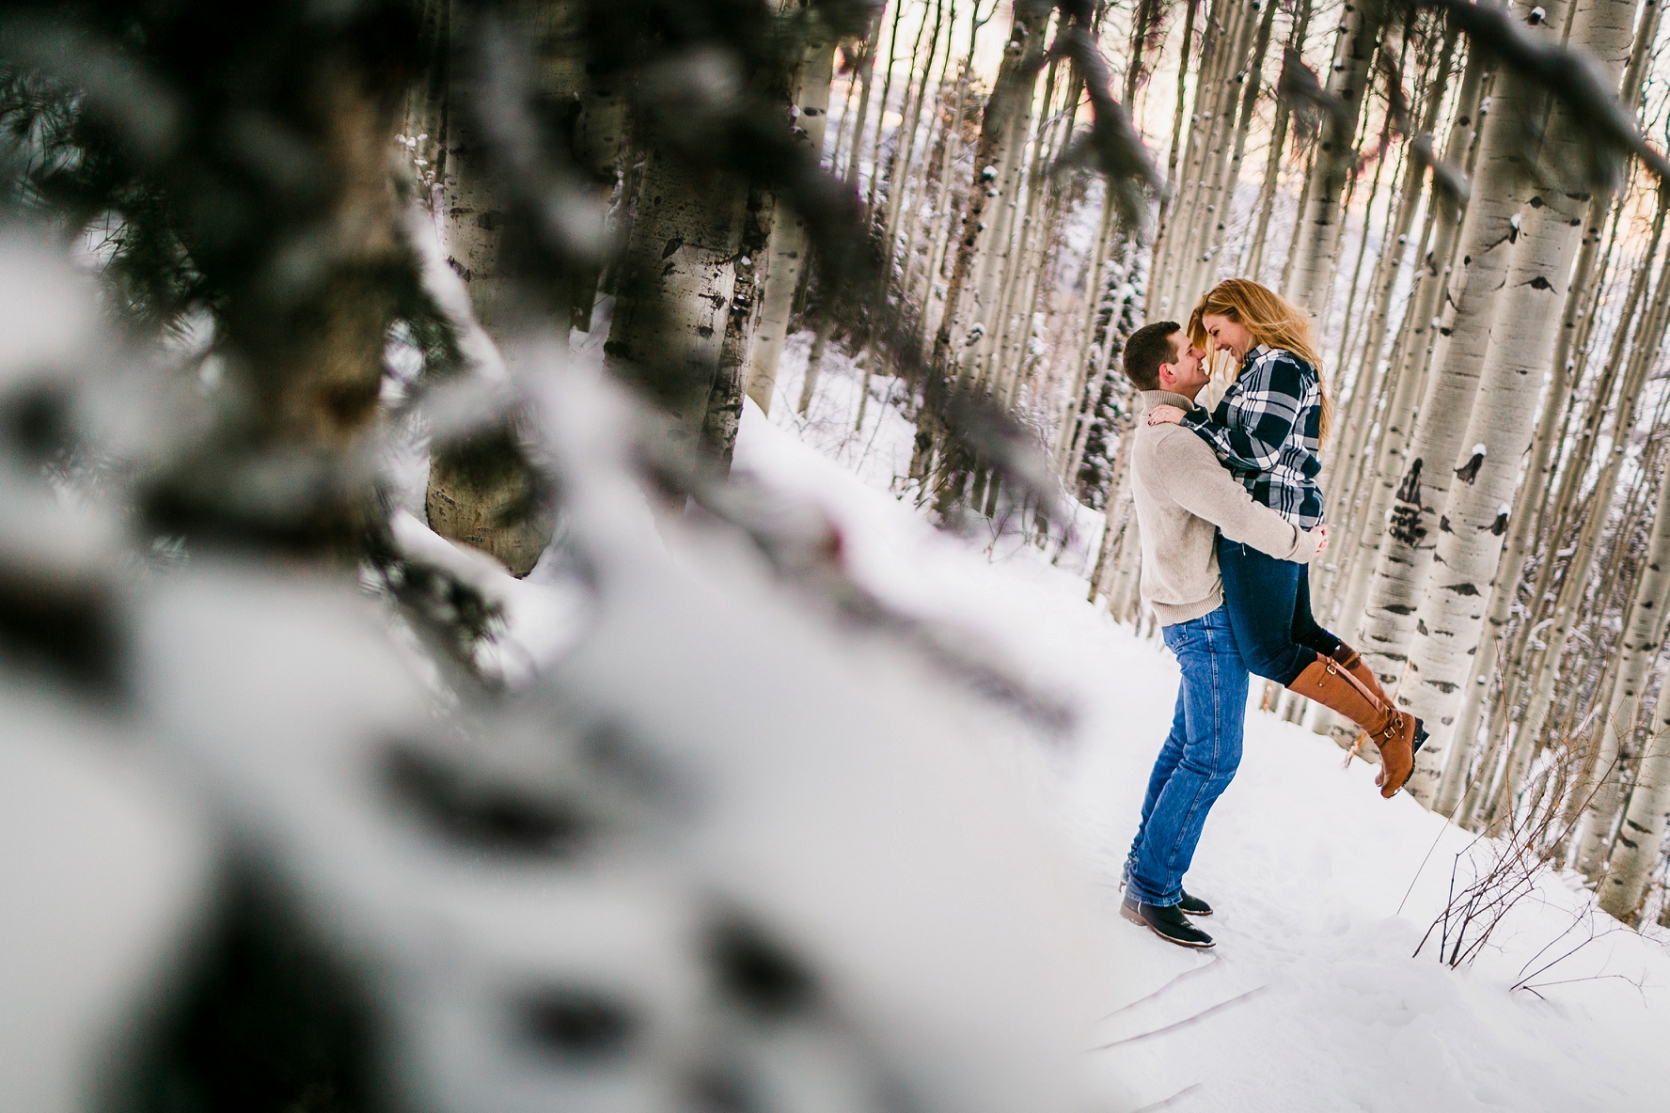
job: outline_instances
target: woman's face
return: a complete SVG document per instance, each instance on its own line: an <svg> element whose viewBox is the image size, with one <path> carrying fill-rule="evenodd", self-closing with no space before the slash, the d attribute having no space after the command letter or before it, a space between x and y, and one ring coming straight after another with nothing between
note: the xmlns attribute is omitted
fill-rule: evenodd
<svg viewBox="0 0 1670 1113"><path fill-rule="evenodd" d="M1207 334L1210 348L1230 351L1237 360L1244 358L1248 350L1253 346L1250 332L1243 324L1231 320L1225 316L1213 314L1205 314L1200 321Z"/></svg>

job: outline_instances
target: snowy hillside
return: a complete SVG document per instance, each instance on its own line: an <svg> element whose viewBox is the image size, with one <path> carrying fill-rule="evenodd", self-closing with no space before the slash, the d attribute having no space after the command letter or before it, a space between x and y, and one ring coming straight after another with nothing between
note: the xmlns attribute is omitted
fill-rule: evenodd
<svg viewBox="0 0 1670 1113"><path fill-rule="evenodd" d="M1249 713L1244 764L1209 820L1187 884L1219 909L1207 926L1219 942L1215 952L1195 953L1175 948L1117 918L1119 868L1134 830L1147 771L1169 725L1178 674L1169 654L1086 603L1080 567L1084 538L1059 563L1013 535L971 544L939 533L888 491L908 458L909 428L895 411L872 396L862 430L853 430L861 371L832 351L808 418L794 414L807 341L790 341L770 420L750 403L737 445L736 470L821 505L841 527L852 568L875 590L918 610L954 618L1000 645L1026 675L1070 701L1078 716L1066 739L1016 736L1039 796L1095 888L1107 953L1125 974L1123 999L1111 1000L1085 1047L1147 1109L1239 1111L1571 1111L1660 1106L1670 1077L1662 1049L1670 1042L1670 942L1618 926L1573 880L1541 873L1469 964L1453 970L1439 962L1439 929L1413 954L1451 897L1495 861L1501 849L1443 821L1405 796L1382 802L1367 765L1344 766L1333 743L1265 713Z"/></svg>

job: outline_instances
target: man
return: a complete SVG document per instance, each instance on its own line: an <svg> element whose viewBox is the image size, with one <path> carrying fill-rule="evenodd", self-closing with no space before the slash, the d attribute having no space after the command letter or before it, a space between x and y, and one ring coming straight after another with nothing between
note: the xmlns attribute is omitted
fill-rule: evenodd
<svg viewBox="0 0 1670 1113"><path fill-rule="evenodd" d="M1147 324L1131 336L1123 354L1125 372L1140 392L1132 460L1132 486L1141 544L1141 598L1161 622L1164 639L1179 660L1181 679L1172 729L1153 767L1137 833L1125 866L1126 895L1121 914L1179 946L1210 947L1214 941L1187 918L1212 914L1210 905L1186 893L1181 886L1210 808L1232 779L1240 759L1249 677L1230 628L1216 556L1217 533L1283 560L1307 563L1326 547L1326 527L1303 531L1260 503L1220 465L1203 439L1177 425L1148 425L1142 415L1161 403L1188 409L1207 381L1203 351L1192 345L1177 322Z"/></svg>

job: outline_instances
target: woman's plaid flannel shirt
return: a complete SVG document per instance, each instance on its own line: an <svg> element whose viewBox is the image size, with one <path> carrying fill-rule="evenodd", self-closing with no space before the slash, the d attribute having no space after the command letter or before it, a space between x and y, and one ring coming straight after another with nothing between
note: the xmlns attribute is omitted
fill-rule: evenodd
<svg viewBox="0 0 1670 1113"><path fill-rule="evenodd" d="M1259 501L1301 529L1312 529L1324 519L1323 497L1317 484L1322 394L1317 371L1307 362L1287 350L1260 345L1247 352L1239 377L1226 391L1214 411L1190 410L1181 423L1201 436L1230 471Z"/></svg>

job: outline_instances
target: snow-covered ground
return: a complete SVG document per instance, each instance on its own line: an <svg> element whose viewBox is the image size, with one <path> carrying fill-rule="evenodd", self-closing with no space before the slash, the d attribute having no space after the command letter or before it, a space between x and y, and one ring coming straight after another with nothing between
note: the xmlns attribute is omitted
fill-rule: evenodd
<svg viewBox="0 0 1670 1113"><path fill-rule="evenodd" d="M791 338L770 420L750 403L741 427L735 467L772 487L818 503L841 527L853 572L874 590L921 613L952 618L1001 646L1030 680L1066 697L1079 712L1066 746L1018 736L1037 772L1034 788L1095 887L1108 956L1125 974L1122 999L1110 1000L1084 1051L1145 1109L1240 1111L1559 1111L1662 1107L1670 1087L1670 942L1661 930L1642 936L1595 912L1590 894L1551 872L1505 918L1473 965L1453 970L1441 964L1432 941L1416 956L1423 934L1445 906L1454 872L1464 883L1493 850L1404 797L1381 801L1366 765L1346 766L1333 743L1254 709L1248 716L1244 764L1210 818L1187 884L1219 909L1205 924L1219 942L1214 952L1176 949L1118 918L1116 885L1152 760L1169 725L1178 674L1169 654L1084 601L1083 554L1094 539L1088 528L1059 562L1015 536L958 539L937 532L890 491L909 458L909 427L879 395L893 381L877 378L863 429L853 430L861 371L832 349L809 415L795 415L806 348L806 336Z"/></svg>

